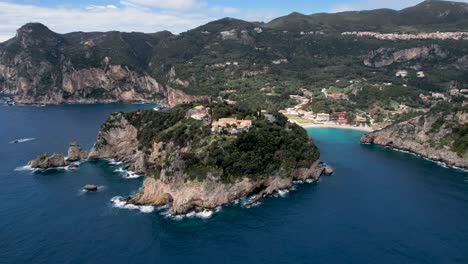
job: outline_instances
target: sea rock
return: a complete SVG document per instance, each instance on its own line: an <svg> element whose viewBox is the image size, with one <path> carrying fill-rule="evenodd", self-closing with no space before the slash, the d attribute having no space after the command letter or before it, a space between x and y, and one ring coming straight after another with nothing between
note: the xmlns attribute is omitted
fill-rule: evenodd
<svg viewBox="0 0 468 264"><path fill-rule="evenodd" d="M68 151L67 160L71 162L76 161L87 159L87 154L74 140L72 143L71 141Z"/></svg>
<svg viewBox="0 0 468 264"><path fill-rule="evenodd" d="M65 160L64 156L61 154L53 154L49 156L46 152L28 163L28 165L32 168L37 168L44 169L51 168L64 167L68 165L68 164Z"/></svg>
<svg viewBox="0 0 468 264"><path fill-rule="evenodd" d="M334 173L334 169L330 166L326 165L328 166L325 166L323 173L325 175L332 175Z"/></svg>
<svg viewBox="0 0 468 264"><path fill-rule="evenodd" d="M84 190L88 192L94 192L98 190L98 187L95 185L88 184L84 186L83 189Z"/></svg>

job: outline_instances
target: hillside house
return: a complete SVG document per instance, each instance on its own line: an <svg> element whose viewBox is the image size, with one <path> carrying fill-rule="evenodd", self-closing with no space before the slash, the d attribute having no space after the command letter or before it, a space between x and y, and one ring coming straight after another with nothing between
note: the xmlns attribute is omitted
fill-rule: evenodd
<svg viewBox="0 0 468 264"><path fill-rule="evenodd" d="M252 124L252 120L239 120L235 118L222 118L212 123L212 131L215 132L219 133L226 132L230 134L237 134L242 132L247 131L251 128Z"/></svg>

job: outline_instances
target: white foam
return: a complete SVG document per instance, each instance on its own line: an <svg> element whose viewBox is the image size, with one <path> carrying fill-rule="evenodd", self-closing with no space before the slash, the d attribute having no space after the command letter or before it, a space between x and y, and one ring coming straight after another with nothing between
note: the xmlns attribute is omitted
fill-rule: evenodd
<svg viewBox="0 0 468 264"><path fill-rule="evenodd" d="M139 175L134 172L130 171L126 171L126 175L124 176L123 177L123 178L128 179L136 179L142 177L142 175Z"/></svg>
<svg viewBox="0 0 468 264"><path fill-rule="evenodd" d="M32 168L31 166L27 165L19 167L18 167L13 170L16 171L30 171L32 172L39 171L43 172L51 170L64 170L68 171L71 170L75 170L75 168L70 168L69 166L61 167L55 167L43 169L41 168Z"/></svg>
<svg viewBox="0 0 468 264"><path fill-rule="evenodd" d="M123 164L123 162L114 160L115 159L109 159L107 160L110 165L119 165Z"/></svg>
<svg viewBox="0 0 468 264"><path fill-rule="evenodd" d="M289 190L285 190L287 189L283 190L278 190L278 194L282 197L285 197L289 192Z"/></svg>
<svg viewBox="0 0 468 264"><path fill-rule="evenodd" d="M35 138L20 138L22 139L18 139L8 142L11 144L20 143L24 143L26 142L35 140Z"/></svg>
<svg viewBox="0 0 468 264"><path fill-rule="evenodd" d="M188 212L190 213L175 215L171 215L169 212L169 210L162 212L161 215L163 215L168 218L179 221L185 218L194 218L207 219L211 217L215 212L211 210L205 209L205 210L198 212L194 211ZM215 211L218 212L220 211Z"/></svg>
<svg viewBox="0 0 468 264"><path fill-rule="evenodd" d="M26 165L24 166L18 167L13 170L18 171L36 171L37 169L30 167L32 166Z"/></svg>
<svg viewBox="0 0 468 264"><path fill-rule="evenodd" d="M115 173L123 174L122 178L127 179L136 179L141 177L144 175L140 175L132 171L126 170L122 168L119 168L114 170Z"/></svg>
<svg viewBox="0 0 468 264"><path fill-rule="evenodd" d="M307 179L306 182L308 183L312 183L315 181L312 179Z"/></svg>
<svg viewBox="0 0 468 264"><path fill-rule="evenodd" d="M121 209L138 210L143 213L150 213L154 211L154 206L140 206L132 204L127 203L127 202L124 198L120 196L116 196L111 199L112 204L113 202L113 207L119 208Z"/></svg>

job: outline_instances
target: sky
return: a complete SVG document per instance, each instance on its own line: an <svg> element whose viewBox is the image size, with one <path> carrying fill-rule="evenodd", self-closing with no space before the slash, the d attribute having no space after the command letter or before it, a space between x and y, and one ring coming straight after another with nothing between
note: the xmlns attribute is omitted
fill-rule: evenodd
<svg viewBox="0 0 468 264"><path fill-rule="evenodd" d="M284 0L0 0L0 42L15 36L16 29L29 22L41 22L55 32L64 33L76 31L108 31L112 30L125 31L153 32L168 30L176 34L224 17L232 17L249 21L262 21L267 22L277 17L285 15L295 11L307 14L322 12L337 12L355 10L364 10L380 8L400 9L417 4L422 0Z"/></svg>

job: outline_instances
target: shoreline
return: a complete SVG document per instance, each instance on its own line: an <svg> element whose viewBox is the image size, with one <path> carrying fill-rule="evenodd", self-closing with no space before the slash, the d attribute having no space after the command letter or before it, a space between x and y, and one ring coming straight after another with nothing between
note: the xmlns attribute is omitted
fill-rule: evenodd
<svg viewBox="0 0 468 264"><path fill-rule="evenodd" d="M370 127L359 127L348 125L329 124L325 124L307 123L302 124L294 122L304 128L332 128L341 129L356 130L366 132L372 132L376 130Z"/></svg>
<svg viewBox="0 0 468 264"><path fill-rule="evenodd" d="M361 143L362 145L377 146L389 149L393 151L399 152L412 155L425 160L436 164L444 168L459 170L461 171L468 172L468 168L456 166L457 165L451 165L448 161L431 159L431 158L419 153L413 151L400 148L392 146L389 146L371 143Z"/></svg>

